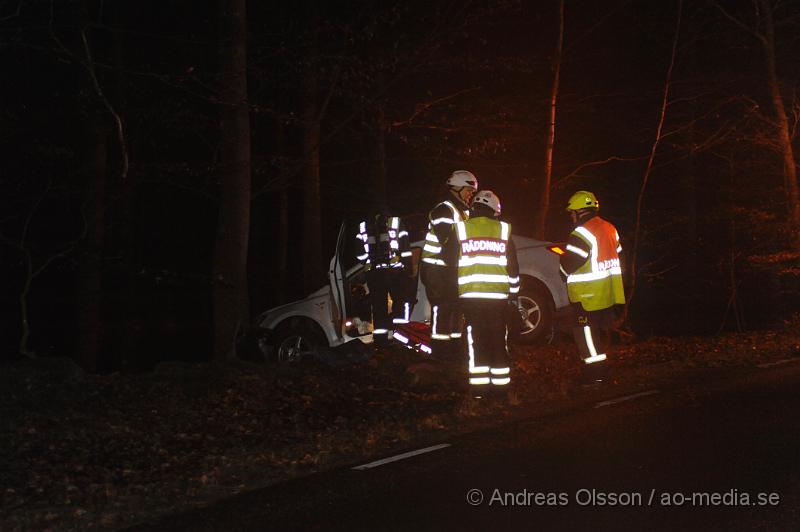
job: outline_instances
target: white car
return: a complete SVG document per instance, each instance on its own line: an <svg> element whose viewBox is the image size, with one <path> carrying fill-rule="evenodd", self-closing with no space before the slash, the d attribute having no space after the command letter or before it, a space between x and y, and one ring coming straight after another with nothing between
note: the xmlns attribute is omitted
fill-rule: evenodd
<svg viewBox="0 0 800 532"><path fill-rule="evenodd" d="M267 310L257 317L256 324L261 331L260 350L273 361L290 362L324 347L336 348L354 341L372 343L369 302L364 287L364 266L356 261L354 227L341 224L335 254L331 259L328 274L328 284L302 299ZM520 267L521 285L519 305L526 310L528 317L525 329L516 341L525 343L550 340L553 335L555 314L569 306L565 285L559 274L559 248L549 242L513 235ZM411 322L430 323L430 306L422 283L417 281L417 302L412 311ZM423 239L412 242L414 276L418 279L418 268Z"/></svg>

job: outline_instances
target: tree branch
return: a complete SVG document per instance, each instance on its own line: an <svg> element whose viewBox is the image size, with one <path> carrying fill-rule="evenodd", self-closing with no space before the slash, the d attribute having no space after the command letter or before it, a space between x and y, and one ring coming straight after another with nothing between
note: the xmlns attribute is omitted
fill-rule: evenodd
<svg viewBox="0 0 800 532"><path fill-rule="evenodd" d="M105 95L97 77L90 48L86 36L85 28L80 31L80 35L83 47L85 58L81 58L71 51L58 37L54 29L54 1L51 0L50 7L50 13L49 32L53 40L64 54L86 70L92 82L93 88L96 94L115 121L118 142L119 142L122 161L121 176L122 180L126 180L129 168L128 152L121 118Z"/></svg>
<svg viewBox="0 0 800 532"><path fill-rule="evenodd" d="M431 108L438 104L455 98L463 94L482 89L478 86L460 90L455 93L432 100L428 102L417 104L411 116L404 120L400 121L394 121L391 125L394 127L400 127L406 125L411 125L411 122L420 115L426 112Z"/></svg>
<svg viewBox="0 0 800 532"><path fill-rule="evenodd" d="M328 143L353 120L361 114L363 110L373 104L385 95L395 85L407 76L412 70L414 66L422 64L435 49L430 43L442 33L441 27L448 21L456 18L456 14L443 13L438 23L419 44L411 55L415 59L386 83L375 90L373 96L360 108L355 110L331 129L325 137L320 140L316 149ZM290 181L296 178L307 163L303 161L281 176L275 178L272 182ZM269 182L251 195L252 201L274 189ZM468 4L458 7L458 15L467 10Z"/></svg>
<svg viewBox="0 0 800 532"><path fill-rule="evenodd" d="M679 40L682 17L682 0L678 0L678 5L670 59L665 79L664 88L660 112L656 133L649 156L637 200L634 230L634 239L630 264L631 274L631 290L623 312L622 321L627 323L630 308L636 294L637 282L637 268L636 264L641 233L641 216L643 208L643 202L658 147L661 141L663 128L665 122L673 71L676 60L677 48Z"/></svg>
<svg viewBox="0 0 800 532"><path fill-rule="evenodd" d="M571 172L558 179L554 184L554 188L558 189L568 180L578 175L581 170L590 167L603 165L613 161L639 161L647 158L647 156L628 158L616 156L611 156L606 159L588 162L580 165Z"/></svg>
<svg viewBox="0 0 800 532"><path fill-rule="evenodd" d="M2 22L18 17L21 13L21 8L23 1L24 0L18 0L17 6L15 11L12 13L8 15L1 17L0 18L0 22Z"/></svg>
<svg viewBox="0 0 800 532"><path fill-rule="evenodd" d="M48 179L47 185L43 191L35 201L28 214L24 223L19 242L19 248L27 251L25 245L32 220L42 202L51 189L52 185L52 179Z"/></svg>
<svg viewBox="0 0 800 532"><path fill-rule="evenodd" d="M86 58L86 62L84 65L92 81L95 92L102 102L107 110L112 116L116 125L117 138L119 143L122 161L121 175L120 176L123 181L127 178L129 167L128 152L124 132L122 120L121 118L105 95L99 83L93 64L91 52L86 36L85 29L80 33Z"/></svg>
<svg viewBox="0 0 800 532"><path fill-rule="evenodd" d="M715 1L709 2L718 9L722 15L734 24L745 31L765 45L766 45L766 37L747 25L731 14Z"/></svg>

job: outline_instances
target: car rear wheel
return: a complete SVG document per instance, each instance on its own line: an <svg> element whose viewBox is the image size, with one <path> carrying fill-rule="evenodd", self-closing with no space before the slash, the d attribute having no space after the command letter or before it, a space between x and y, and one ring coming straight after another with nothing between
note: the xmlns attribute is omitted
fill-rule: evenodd
<svg viewBox="0 0 800 532"><path fill-rule="evenodd" d="M554 337L553 320L553 311L550 296L544 289L530 282L523 282L518 298L518 304L526 313L526 318L522 330L519 335L517 341L524 344L531 344L541 342L550 343Z"/></svg>

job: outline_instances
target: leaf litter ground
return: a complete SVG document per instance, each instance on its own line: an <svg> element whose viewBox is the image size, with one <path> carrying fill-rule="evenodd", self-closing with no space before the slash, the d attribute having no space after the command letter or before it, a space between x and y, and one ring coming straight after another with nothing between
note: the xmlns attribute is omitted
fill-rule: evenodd
<svg viewBox="0 0 800 532"><path fill-rule="evenodd" d="M164 363L151 372L135 374L86 375L65 359L40 359L3 367L0 382L0 522L3 530L115 529L313 472L369 459L486 426L487 418L496 423L552 411L588 393L574 385L579 367L569 338L562 338L550 346L513 346L513 382L521 403L513 406L504 401L466 401L462 363L434 362L399 346L378 352L359 364L335 367L311 361L288 367L237 363L224 365ZM639 390L694 372L743 368L800 354L800 322L792 320L779 329L706 337L649 339L615 346L610 359L614 376L610 394Z"/></svg>

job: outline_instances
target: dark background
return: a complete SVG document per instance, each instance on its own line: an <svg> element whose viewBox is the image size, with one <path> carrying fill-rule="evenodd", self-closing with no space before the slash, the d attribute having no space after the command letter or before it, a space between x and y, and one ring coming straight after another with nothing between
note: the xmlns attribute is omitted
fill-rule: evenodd
<svg viewBox="0 0 800 532"><path fill-rule="evenodd" d="M219 198L218 3L197 1L4 1L0 1L0 261L3 358L17 358L22 327L20 297L28 282L29 350L43 356L77 356L83 326L99 331L98 369L146 368L161 360L204 360L210 357L212 329L212 256ZM301 296L325 282L307 274L324 268L305 261L298 243L308 236L299 174L308 162L303 145L304 82L315 79L322 102L320 155L323 261L330 257L341 220L361 217L381 200L375 189L376 164L384 164L388 205L402 215L428 212L452 170L468 169L499 195L515 233L532 236L538 189L543 176L553 58L558 28L558 1L498 1L368 2L250 2L248 6L248 76L253 191L248 268L251 314ZM724 16L724 12L761 29L764 15L750 2L685 1L663 132L644 197L638 254L639 290L630 315L635 334L689 334L768 326L792 312L797 256L783 183L783 169L760 41ZM589 189L599 196L603 216L618 226L625 249L631 251L637 204L648 155L655 139L678 14L678 1L567 1L557 116L552 195L544 238L561 242L571 228L562 207L574 190ZM800 110L797 97L799 1L774 2L777 72L793 135ZM289 207L287 276L282 283L277 270L280 202ZM123 180L119 139L109 106L122 118L130 167ZM378 117L383 115L384 155L377 151Z"/></svg>

